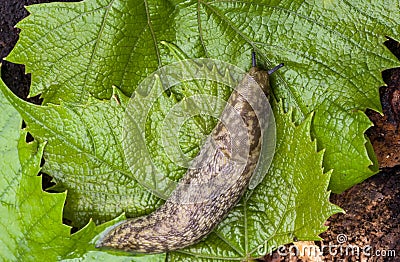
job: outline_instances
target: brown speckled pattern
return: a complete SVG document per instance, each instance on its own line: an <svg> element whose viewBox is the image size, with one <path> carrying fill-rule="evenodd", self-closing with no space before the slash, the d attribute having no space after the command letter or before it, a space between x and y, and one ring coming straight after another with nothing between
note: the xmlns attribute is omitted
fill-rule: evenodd
<svg viewBox="0 0 400 262"><path fill-rule="evenodd" d="M260 153L261 139L261 130L255 113L243 96L238 93L246 92L246 97L250 97L252 88L258 88L250 85L249 77L253 79L260 85L267 96L269 91L268 73L253 67L229 98L228 103L239 111L242 120L238 119L237 115L232 115L224 111L221 117L225 123L232 121L243 121L246 125L248 138L249 154L243 171L233 183L221 187L217 194L214 188L195 186L200 192L194 192L207 197L204 201L199 201L190 204L180 203L176 200L188 194L187 187L178 186L164 205L151 214L139 218L126 220L112 228L98 243L96 247L109 247L137 253L160 253L183 248L198 242L211 232L226 216L231 209L237 204L247 187L257 163ZM198 169L189 169L179 184L203 183L214 179L218 183L218 176L222 177L223 181L229 180L229 176L220 170L229 170L231 164L230 160L231 138L225 126L220 121L212 132L212 136L218 149L211 154L212 150L208 150L210 146L208 140L204 145L199 153L207 164Z"/></svg>

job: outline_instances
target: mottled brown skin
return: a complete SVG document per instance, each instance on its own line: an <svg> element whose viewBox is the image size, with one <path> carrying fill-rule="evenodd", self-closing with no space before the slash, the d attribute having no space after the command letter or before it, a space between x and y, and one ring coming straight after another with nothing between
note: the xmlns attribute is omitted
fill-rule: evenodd
<svg viewBox="0 0 400 262"><path fill-rule="evenodd" d="M268 98L269 92L269 78L267 72L253 67L229 98L228 103L238 110L242 119L224 112L221 117L225 122L234 121L242 121L246 124L249 146L249 154L243 171L232 185L225 187L215 196L194 204L179 203L170 199L176 199L187 193L184 188L178 186L164 205L149 215L124 221L112 228L98 243L96 247L109 247L136 253L160 253L183 248L191 245L199 241L209 234L226 216L233 207L237 204L247 187L257 163L260 154L261 142L261 130L255 113L243 96L238 93L248 85L249 78L253 78L262 88ZM231 157L231 138L225 126L220 121L211 134L218 148L213 155L205 155L209 146L206 141L198 155L205 154L204 158L207 164L200 169L189 169L179 183L184 184L197 183L207 181L220 175L219 170L227 167L226 161Z"/></svg>

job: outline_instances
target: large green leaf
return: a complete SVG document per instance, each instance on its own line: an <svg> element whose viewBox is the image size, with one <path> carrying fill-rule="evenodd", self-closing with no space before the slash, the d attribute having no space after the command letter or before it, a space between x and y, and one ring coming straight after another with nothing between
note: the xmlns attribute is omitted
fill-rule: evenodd
<svg viewBox="0 0 400 262"><path fill-rule="evenodd" d="M44 145L35 142L25 143L26 132L20 132L22 121L21 117L0 92L0 108L2 115L0 122L0 150L1 154L0 185L0 257L6 261L33 261L38 257L55 259L64 247L64 242L69 235L70 228L62 224L62 210L66 193L52 194L41 191L41 177L36 176L40 169L40 162ZM4 86L1 80L0 86Z"/></svg>
<svg viewBox="0 0 400 262"><path fill-rule="evenodd" d="M95 249L94 244L101 232L110 225L122 220L124 216L96 227L92 221L77 233L70 235L70 227L62 224L62 214L66 193L49 193L42 191L41 177L37 175L40 169L40 163L45 143L40 144L36 141L25 143L26 131L20 131L22 120L19 114L9 103L1 91L0 93L0 109L3 115L0 119L0 152L1 156L0 169L0 255L1 261L54 261L58 260L91 261L165 261L165 255L143 256L128 256L119 252L108 253ZM6 88L0 79L2 90Z"/></svg>
<svg viewBox="0 0 400 262"><path fill-rule="evenodd" d="M27 103L14 96L4 85L2 89L6 96L20 113L27 123L26 129L41 143L46 142L47 146L43 156L46 161L42 171L53 176L56 183L56 190L68 190L68 198L65 210L65 216L77 226L84 226L91 217L97 222L104 222L113 218L122 212L126 211L128 215L139 215L152 210L160 204L160 200L144 189L133 179L125 162L121 141L122 137L122 121L124 113L125 96L116 91L115 96L109 101L102 101L95 99L89 99L87 104L83 105L72 103L63 103L59 105L39 106Z"/></svg>
<svg viewBox="0 0 400 262"><path fill-rule="evenodd" d="M375 157L368 154L369 142L362 134L370 125L368 120L360 111L370 108L380 110L378 87L383 84L380 73L384 69L398 65L396 60L382 45L386 35L398 39L400 14L397 2L393 0L382 3L374 1L355 1L349 2L331 1L317 4L309 0L287 1L179 1L167 2L153 1L87 0L80 3L58 3L35 5L27 8L32 14L17 25L22 31L20 40L7 60L26 64L27 72L32 72L31 96L41 92L46 102L73 101L85 101L89 92L100 98L111 97L112 85L116 85L126 94L130 95L140 81L158 67L172 61L160 43L162 39L176 44L191 57L202 57L217 58L247 69L250 62L250 52L254 49L266 68L284 61L287 66L273 77L274 94L277 99L283 99L286 110L290 105L296 109L296 120L300 121L311 112L315 110L315 120L312 129L321 149L325 148L324 166L327 170L334 169L330 187L335 192L340 192L377 172Z"/></svg>

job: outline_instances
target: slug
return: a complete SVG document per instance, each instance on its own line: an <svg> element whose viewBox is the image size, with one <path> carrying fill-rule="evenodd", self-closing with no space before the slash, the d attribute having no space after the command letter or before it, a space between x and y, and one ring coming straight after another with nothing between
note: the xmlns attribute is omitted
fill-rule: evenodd
<svg viewBox="0 0 400 262"><path fill-rule="evenodd" d="M256 67L255 53L252 52L252 67L232 93L218 123L201 149L197 158L201 160L202 166L198 168L189 168L170 197L162 206L149 215L120 222L106 231L95 246L99 247L113 248L135 253L160 253L180 249L197 243L210 233L227 215L232 208L238 203L248 185L257 164L260 154L262 135L260 125L255 112L245 98L253 96L251 81L261 87L265 95L269 98L269 75L284 65L281 64L266 72ZM231 125L245 125L247 156L234 156L233 134L228 133L227 122ZM238 167L234 163L235 158L244 160L243 164L239 165L239 174L235 177L230 177L231 173L237 171ZM200 194L201 201L196 201L196 194ZM184 203L180 199L190 199Z"/></svg>

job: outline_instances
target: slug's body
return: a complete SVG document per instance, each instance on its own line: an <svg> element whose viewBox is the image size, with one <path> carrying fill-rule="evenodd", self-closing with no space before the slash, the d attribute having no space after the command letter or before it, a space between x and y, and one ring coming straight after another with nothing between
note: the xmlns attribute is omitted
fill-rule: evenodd
<svg viewBox="0 0 400 262"><path fill-rule="evenodd" d="M211 137L200 150L199 155L205 165L199 168L193 169L189 168L177 187L165 204L154 212L146 216L124 221L109 230L99 242L96 247L109 247L137 253L161 253L186 247L199 241L212 231L226 216L231 209L238 203L248 184L259 159L262 137L260 125L255 112L242 94L248 97L252 96L251 89L257 87L249 86L249 82L257 82L268 97L269 91L269 72L257 69L253 58L253 66L230 97L227 103L237 111L234 115L231 110L224 110L220 121L211 133ZM214 179L217 183L230 178L226 171L231 169L232 161L232 137L223 123L244 123L247 140L248 154L242 170L232 183L227 183L221 186L217 194L215 190L208 190L207 186L203 187L199 186L196 188L200 191L202 201L183 203L176 200L184 198L188 191L187 185L206 183ZM217 150L210 150L210 141L214 141L212 146Z"/></svg>

